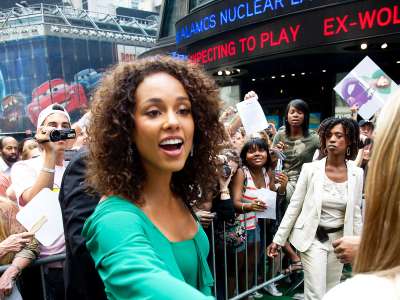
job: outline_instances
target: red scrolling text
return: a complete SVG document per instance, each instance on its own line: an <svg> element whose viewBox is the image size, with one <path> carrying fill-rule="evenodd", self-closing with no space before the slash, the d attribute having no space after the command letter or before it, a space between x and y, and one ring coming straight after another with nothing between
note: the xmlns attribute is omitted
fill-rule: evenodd
<svg viewBox="0 0 400 300"><path fill-rule="evenodd" d="M254 35L251 34L222 44L218 44L205 49L203 49L189 55L190 59L198 63L205 64L214 62L224 58L234 57L243 54L247 54L264 51L268 48L275 48L275 47L291 45L297 42L301 27L300 23L296 25L290 25L272 30L265 29L264 31Z"/></svg>
<svg viewBox="0 0 400 300"><path fill-rule="evenodd" d="M236 56L237 52L237 47L235 42L233 41L229 41L229 42L222 44L217 45L197 52L190 55L189 56L190 59L198 63L205 64L213 62L217 60L219 60L226 57Z"/></svg>
<svg viewBox="0 0 400 300"><path fill-rule="evenodd" d="M358 28L362 30L370 29L378 27L385 27L391 25L400 25L399 5L396 5L392 7L382 7L382 8L358 12L355 18L348 14L343 16L332 17L324 19L323 34L327 37L349 32L353 28Z"/></svg>

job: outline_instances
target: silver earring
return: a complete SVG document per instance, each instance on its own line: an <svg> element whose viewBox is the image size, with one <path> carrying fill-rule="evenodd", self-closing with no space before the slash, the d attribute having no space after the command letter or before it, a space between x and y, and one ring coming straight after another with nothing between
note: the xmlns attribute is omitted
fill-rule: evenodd
<svg viewBox="0 0 400 300"><path fill-rule="evenodd" d="M346 151L347 156L350 156L350 147L348 147Z"/></svg>
<svg viewBox="0 0 400 300"><path fill-rule="evenodd" d="M193 157L194 153L193 155L194 149L193 144L190 151L190 156Z"/></svg>

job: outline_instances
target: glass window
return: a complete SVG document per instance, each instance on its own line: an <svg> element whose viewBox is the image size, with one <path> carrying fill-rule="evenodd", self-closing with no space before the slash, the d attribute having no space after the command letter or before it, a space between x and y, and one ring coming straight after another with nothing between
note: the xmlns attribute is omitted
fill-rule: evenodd
<svg viewBox="0 0 400 300"><path fill-rule="evenodd" d="M76 59L78 69L81 70L85 69L90 67L89 59L88 57L88 53L87 40L79 39L75 39L75 43Z"/></svg>
<svg viewBox="0 0 400 300"><path fill-rule="evenodd" d="M40 37L38 38L34 38L32 41L33 56L35 57L40 56L46 56L45 39L44 37Z"/></svg>
<svg viewBox="0 0 400 300"><path fill-rule="evenodd" d="M74 76L76 69L75 49L74 44L74 39L68 38L61 38L62 60L62 66L64 77L65 78L69 80L72 80Z"/></svg>
<svg viewBox="0 0 400 300"><path fill-rule="evenodd" d="M4 62L6 59L6 52L5 45L4 43L0 43L0 62Z"/></svg>
<svg viewBox="0 0 400 300"><path fill-rule="evenodd" d="M23 39L25 40L20 40L18 44L19 52L19 56L22 63L23 68L21 72L25 75L24 76L30 77L33 75L32 48L32 44L31 40L27 40Z"/></svg>
<svg viewBox="0 0 400 300"><path fill-rule="evenodd" d="M16 69L16 74L17 78L27 77L25 76L28 74L25 74L25 70L26 66L23 63L22 59L19 57L16 61L16 65L15 63Z"/></svg>
<svg viewBox="0 0 400 300"><path fill-rule="evenodd" d="M136 57L137 57L141 54L147 50L147 48L140 47L136 47Z"/></svg>
<svg viewBox="0 0 400 300"><path fill-rule="evenodd" d="M201 6L205 4L214 1L212 0L190 0L190 10L191 10L197 7Z"/></svg>
<svg viewBox="0 0 400 300"><path fill-rule="evenodd" d="M16 79L9 79L8 82L9 91L7 92L10 94L15 94L19 92L20 91L19 86L18 80Z"/></svg>
<svg viewBox="0 0 400 300"><path fill-rule="evenodd" d="M25 100L31 98L31 94L34 87L33 84L32 78L22 78L18 81L20 81L20 86L21 90L20 91L24 97Z"/></svg>
<svg viewBox="0 0 400 300"><path fill-rule="evenodd" d="M90 65L91 68L97 69L102 66L102 60L100 54L100 48L99 41L93 40L88 40L88 50Z"/></svg>
<svg viewBox="0 0 400 300"><path fill-rule="evenodd" d="M36 81L38 84L39 85L44 82L48 80L49 76L49 71L47 58L44 56L35 56L33 63L34 65L35 75Z"/></svg>
<svg viewBox="0 0 400 300"><path fill-rule="evenodd" d="M18 49L16 40L11 42L7 42L5 43L6 53L6 61L5 59L7 69L6 71L9 78L12 79L16 79L17 77L17 65Z"/></svg>
<svg viewBox="0 0 400 300"><path fill-rule="evenodd" d="M175 24L177 20L181 18L187 14L187 0L166 0L165 3L162 19L162 24L160 33L160 37L166 37L175 35L176 31L175 30Z"/></svg>
<svg viewBox="0 0 400 300"><path fill-rule="evenodd" d="M60 42L60 38L56 37L47 37L47 48L49 60L49 65L50 79L59 78L63 78L64 76L61 61L62 57L61 52Z"/></svg>
<svg viewBox="0 0 400 300"><path fill-rule="evenodd" d="M114 52L113 49L114 45L116 50L116 48L115 43L113 46L113 43L106 41L101 41L100 44L100 54L102 58L103 62L102 64L103 68L107 68L113 64L117 61L117 59L113 57Z"/></svg>

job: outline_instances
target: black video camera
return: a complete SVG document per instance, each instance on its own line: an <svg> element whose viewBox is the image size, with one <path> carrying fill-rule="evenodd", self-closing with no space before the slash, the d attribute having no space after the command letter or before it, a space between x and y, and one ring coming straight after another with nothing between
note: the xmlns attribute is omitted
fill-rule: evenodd
<svg viewBox="0 0 400 300"><path fill-rule="evenodd" d="M52 142L57 142L61 140L72 139L73 139L76 137L76 133L75 129L64 129L58 130L60 129L53 129L49 134L49 140Z"/></svg>
<svg viewBox="0 0 400 300"><path fill-rule="evenodd" d="M360 140L359 147L357 148L361 149L368 145L372 144L372 142L373 142L371 138L366 138L364 141Z"/></svg>
<svg viewBox="0 0 400 300"><path fill-rule="evenodd" d="M223 166L222 170L223 176L223 177L227 179L231 174L232 171L229 165L227 164L229 163L224 163Z"/></svg>

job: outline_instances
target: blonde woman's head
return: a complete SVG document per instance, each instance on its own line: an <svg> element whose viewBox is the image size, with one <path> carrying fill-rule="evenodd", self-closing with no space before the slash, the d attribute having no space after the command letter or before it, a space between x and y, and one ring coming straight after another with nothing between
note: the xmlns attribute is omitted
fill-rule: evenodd
<svg viewBox="0 0 400 300"><path fill-rule="evenodd" d="M356 272L376 272L390 270L400 266L400 257L398 254L400 247L400 239L396 237L400 236L400 130L400 91L386 104L380 113L376 126L373 149L368 171L366 183L366 214L359 254L356 260L355 268Z"/></svg>

